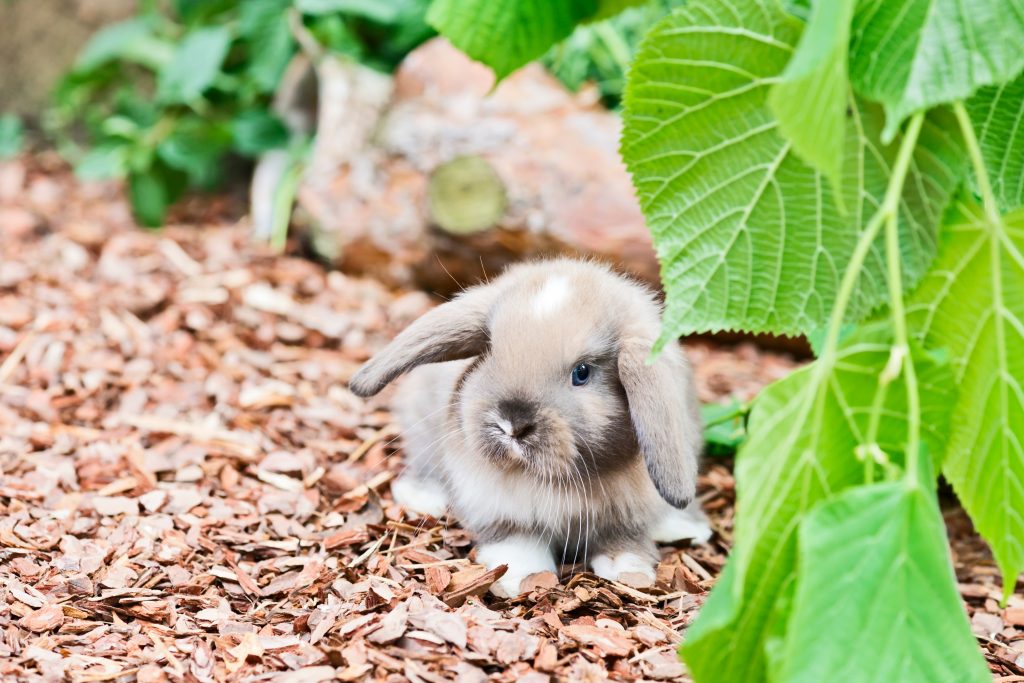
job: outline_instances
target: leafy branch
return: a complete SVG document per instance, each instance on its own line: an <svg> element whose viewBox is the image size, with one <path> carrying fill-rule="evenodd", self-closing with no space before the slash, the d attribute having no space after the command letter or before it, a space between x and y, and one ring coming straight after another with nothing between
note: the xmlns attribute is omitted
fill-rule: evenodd
<svg viewBox="0 0 1024 683"><path fill-rule="evenodd" d="M686 638L683 655L697 681L968 681L988 678L959 601L935 493L936 470L939 465L998 560L1009 596L1024 565L1024 356L1011 350L1024 347L1024 11L1024 0L813 1L780 3L769 0L693 0L656 24L643 39L627 82L622 150L655 242L667 296L662 345L683 334L728 329L825 337L815 364L765 389L754 403L736 465L738 508L731 560ZM470 53L504 74L529 57L521 44L489 31L476 2L448 5L452 20L437 26L458 45L463 38L487 49ZM513 36L541 18L561 30L595 9L595 2L537 4L523 0L494 0L485 9Z"/></svg>

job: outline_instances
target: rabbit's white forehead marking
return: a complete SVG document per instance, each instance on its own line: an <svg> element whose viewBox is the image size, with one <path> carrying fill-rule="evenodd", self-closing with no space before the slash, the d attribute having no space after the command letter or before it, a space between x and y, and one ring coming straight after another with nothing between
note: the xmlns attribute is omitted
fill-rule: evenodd
<svg viewBox="0 0 1024 683"><path fill-rule="evenodd" d="M561 275L548 277L534 298L532 309L536 317L543 317L553 314L563 306L569 298L570 292L570 283L568 278Z"/></svg>

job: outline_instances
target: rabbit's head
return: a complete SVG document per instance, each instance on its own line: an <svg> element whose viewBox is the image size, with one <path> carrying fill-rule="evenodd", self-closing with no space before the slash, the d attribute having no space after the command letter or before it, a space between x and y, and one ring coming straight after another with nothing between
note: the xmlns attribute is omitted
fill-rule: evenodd
<svg viewBox="0 0 1024 683"><path fill-rule="evenodd" d="M473 357L456 384L451 403L452 417L471 449L499 466L531 473L550 484L610 472L625 466L641 452L656 488L668 502L683 508L693 497L701 435L689 370L679 348L670 344L652 364L646 361L659 331L659 309L649 291L600 265L575 260L560 259L513 267L490 284L475 287L421 317L358 371L349 384L358 395L372 396L399 375L420 364Z"/></svg>

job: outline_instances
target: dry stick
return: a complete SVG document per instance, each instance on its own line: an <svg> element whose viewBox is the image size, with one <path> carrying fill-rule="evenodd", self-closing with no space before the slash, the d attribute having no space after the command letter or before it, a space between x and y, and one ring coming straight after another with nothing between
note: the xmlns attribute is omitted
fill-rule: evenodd
<svg viewBox="0 0 1024 683"><path fill-rule="evenodd" d="M352 453L348 458L346 462L351 463L355 462L362 458L375 444L386 438L399 435L399 431L398 427L394 422L383 427L367 439L362 442Z"/></svg>

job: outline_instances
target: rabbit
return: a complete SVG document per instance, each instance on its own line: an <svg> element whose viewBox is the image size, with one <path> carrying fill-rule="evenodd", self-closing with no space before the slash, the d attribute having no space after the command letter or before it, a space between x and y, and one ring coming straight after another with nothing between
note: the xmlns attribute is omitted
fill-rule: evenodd
<svg viewBox="0 0 1024 683"><path fill-rule="evenodd" d="M660 330L660 307L650 290L596 262L562 258L514 265L490 283L474 286L417 319L352 375L349 390L361 397L373 396L398 377L407 373L393 404L403 431L408 467L392 486L394 500L408 509L440 518L449 509L477 540L476 560L490 568L507 564L508 570L490 590L504 598L518 595L522 579L539 571L557 571L556 561L588 564L598 576L639 587L653 584L658 556L655 542L691 538L704 543L712 532L694 497L702 430L690 369L678 344L668 344L653 363L647 360Z"/></svg>

